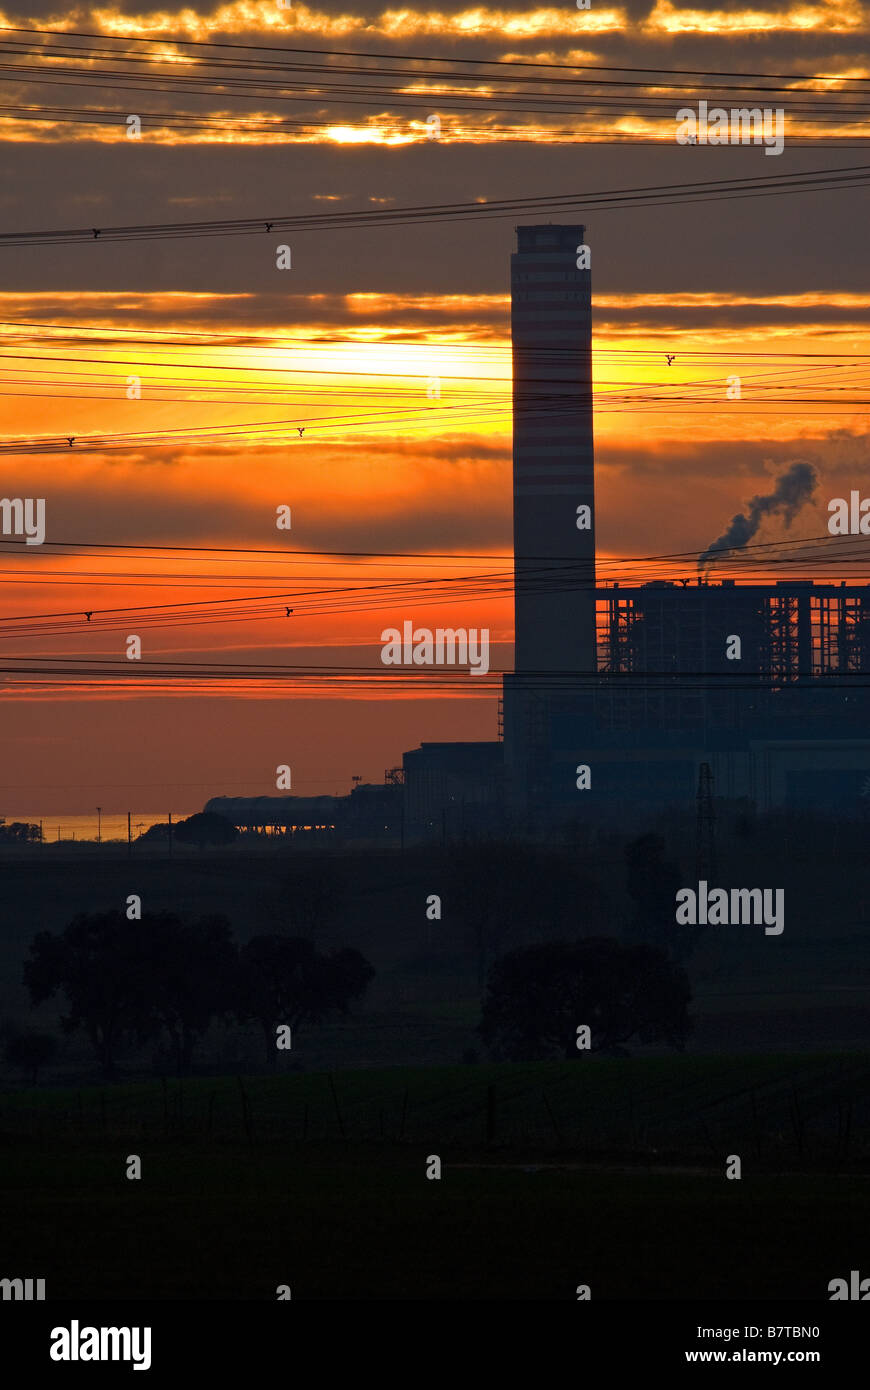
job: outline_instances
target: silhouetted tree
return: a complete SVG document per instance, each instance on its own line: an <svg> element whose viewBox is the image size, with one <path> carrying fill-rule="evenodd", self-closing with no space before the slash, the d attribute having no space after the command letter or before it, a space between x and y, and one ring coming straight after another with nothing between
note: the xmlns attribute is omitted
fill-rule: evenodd
<svg viewBox="0 0 870 1390"><path fill-rule="evenodd" d="M238 954L229 922L223 916L206 916L189 922L171 913L145 913L138 925L143 946L139 971L142 1024L139 1031L140 1040L144 1041L162 1030L168 1035L177 1072L180 1076L190 1070L194 1046L218 1016L232 1012L237 985Z"/></svg>
<svg viewBox="0 0 870 1390"><path fill-rule="evenodd" d="M136 837L138 842L159 843L168 843L170 827L168 822L156 822L150 826L140 835Z"/></svg>
<svg viewBox="0 0 870 1390"><path fill-rule="evenodd" d="M141 956L140 931L119 911L79 915L60 935L42 931L33 939L22 977L35 1006L61 993L68 1003L68 1012L60 1021L66 1033L81 1028L87 1033L107 1078L115 1075L117 1054L123 1042L142 1033L145 1023L140 976Z"/></svg>
<svg viewBox="0 0 870 1390"><path fill-rule="evenodd" d="M498 842L461 849L453 858L447 893L464 925L473 950L477 968L478 989L483 996L488 964L505 950L556 933L572 937L601 924L603 896L598 885L582 877L573 854L520 843Z"/></svg>
<svg viewBox="0 0 870 1390"><path fill-rule="evenodd" d="M512 951L494 963L488 975L488 988L479 1031L496 1060L535 1060L552 1056L577 1057L577 1027L586 1024L591 1029L591 1051L620 1052L632 1038L644 1043L662 1042L681 1050L691 1028L688 1009L690 993L686 972L669 960L664 950L642 943L624 945L614 939L597 937L571 942L548 942Z"/></svg>
<svg viewBox="0 0 870 1390"><path fill-rule="evenodd" d="M38 824L19 822L13 822L8 824L0 817L0 842L19 843L32 843L41 841L41 830Z"/></svg>
<svg viewBox="0 0 870 1390"><path fill-rule="evenodd" d="M269 1066L276 1064L276 1030L279 1025L290 1025L293 1040L299 1027L319 1022L332 1012L347 1013L352 1002L362 997L376 972L358 951L346 948L327 955L319 953L309 939L261 934L241 948L237 1014L241 1022L255 1020L261 1025Z"/></svg>
<svg viewBox="0 0 870 1390"><path fill-rule="evenodd" d="M633 939L659 946L670 953L674 961L686 960L693 950L700 932L698 927L676 924L676 893L685 885L679 866L664 859L665 844L661 837L654 834L647 834L629 843L625 849L626 873L626 888L634 903L634 911L629 926L629 936Z"/></svg>
<svg viewBox="0 0 870 1390"><path fill-rule="evenodd" d="M237 955L227 920L221 917L205 917L190 923L169 912L145 913L140 921L129 921L121 911L79 915L59 936L45 931L34 937L24 969L24 981L35 1005L61 993L70 1009L61 1020L64 1031L85 1029L107 1078L115 1076L118 1051L124 1043L143 1043L166 1031L179 1074L189 1069L194 1045L216 1016L231 1011L235 1002Z"/></svg>
<svg viewBox="0 0 870 1390"><path fill-rule="evenodd" d="M181 844L194 844L200 846L223 846L234 842L240 836L237 828L223 816L209 812L199 812L173 826L173 838Z"/></svg>
<svg viewBox="0 0 870 1390"><path fill-rule="evenodd" d="M7 1063L21 1069L30 1079L31 1084L36 1086L39 1070L53 1059L58 1049L57 1039L53 1035L37 1033L26 1033L9 1037L4 1049L4 1056Z"/></svg>

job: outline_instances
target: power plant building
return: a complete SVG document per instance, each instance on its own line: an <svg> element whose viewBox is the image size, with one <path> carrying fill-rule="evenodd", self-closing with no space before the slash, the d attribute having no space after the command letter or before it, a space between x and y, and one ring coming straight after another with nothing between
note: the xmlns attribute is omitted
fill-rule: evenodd
<svg viewBox="0 0 870 1390"><path fill-rule="evenodd" d="M791 581L744 585L727 580L712 584L700 572L677 582L596 586L592 358L591 275L583 225L518 227L518 247L511 259L514 427L515 664L504 684L505 801L514 827L535 833L577 817L626 820L694 800L701 765L711 766L716 796L753 801L760 811L787 804L856 815L870 808L870 700L870 586ZM588 767L588 789L577 786Z"/></svg>

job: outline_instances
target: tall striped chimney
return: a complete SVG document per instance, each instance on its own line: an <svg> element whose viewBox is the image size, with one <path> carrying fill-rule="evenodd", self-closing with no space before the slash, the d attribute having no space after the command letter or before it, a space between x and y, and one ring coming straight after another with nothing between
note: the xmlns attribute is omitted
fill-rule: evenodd
<svg viewBox="0 0 870 1390"><path fill-rule="evenodd" d="M516 674L589 672L596 668L593 416L591 380L591 274L584 226L549 224L517 227L518 249L511 257L513 376L513 466L515 594L515 670Z"/></svg>

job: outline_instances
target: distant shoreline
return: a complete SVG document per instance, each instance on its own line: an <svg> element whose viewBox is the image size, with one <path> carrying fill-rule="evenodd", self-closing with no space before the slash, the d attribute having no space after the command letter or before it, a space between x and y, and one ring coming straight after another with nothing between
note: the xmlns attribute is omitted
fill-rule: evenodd
<svg viewBox="0 0 870 1390"><path fill-rule="evenodd" d="M4 812L1 817L7 826L19 821L37 825L42 824L44 843L71 841L97 841L99 824L99 837L103 842L113 840L127 840L128 829L126 812L104 812L99 821L95 811L82 814L61 813L45 814ZM134 840L153 825L167 822L168 814L172 814L174 824L195 813L189 810L173 811L155 812L133 811L131 818L131 832Z"/></svg>

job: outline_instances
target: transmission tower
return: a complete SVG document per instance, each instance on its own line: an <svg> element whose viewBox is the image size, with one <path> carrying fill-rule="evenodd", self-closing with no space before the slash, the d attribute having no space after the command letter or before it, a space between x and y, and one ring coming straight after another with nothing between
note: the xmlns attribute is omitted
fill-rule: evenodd
<svg viewBox="0 0 870 1390"><path fill-rule="evenodd" d="M698 881L704 880L710 883L715 882L717 870L716 865L715 820L713 797L713 778L711 766L707 762L700 764L697 797L696 848L696 868Z"/></svg>

